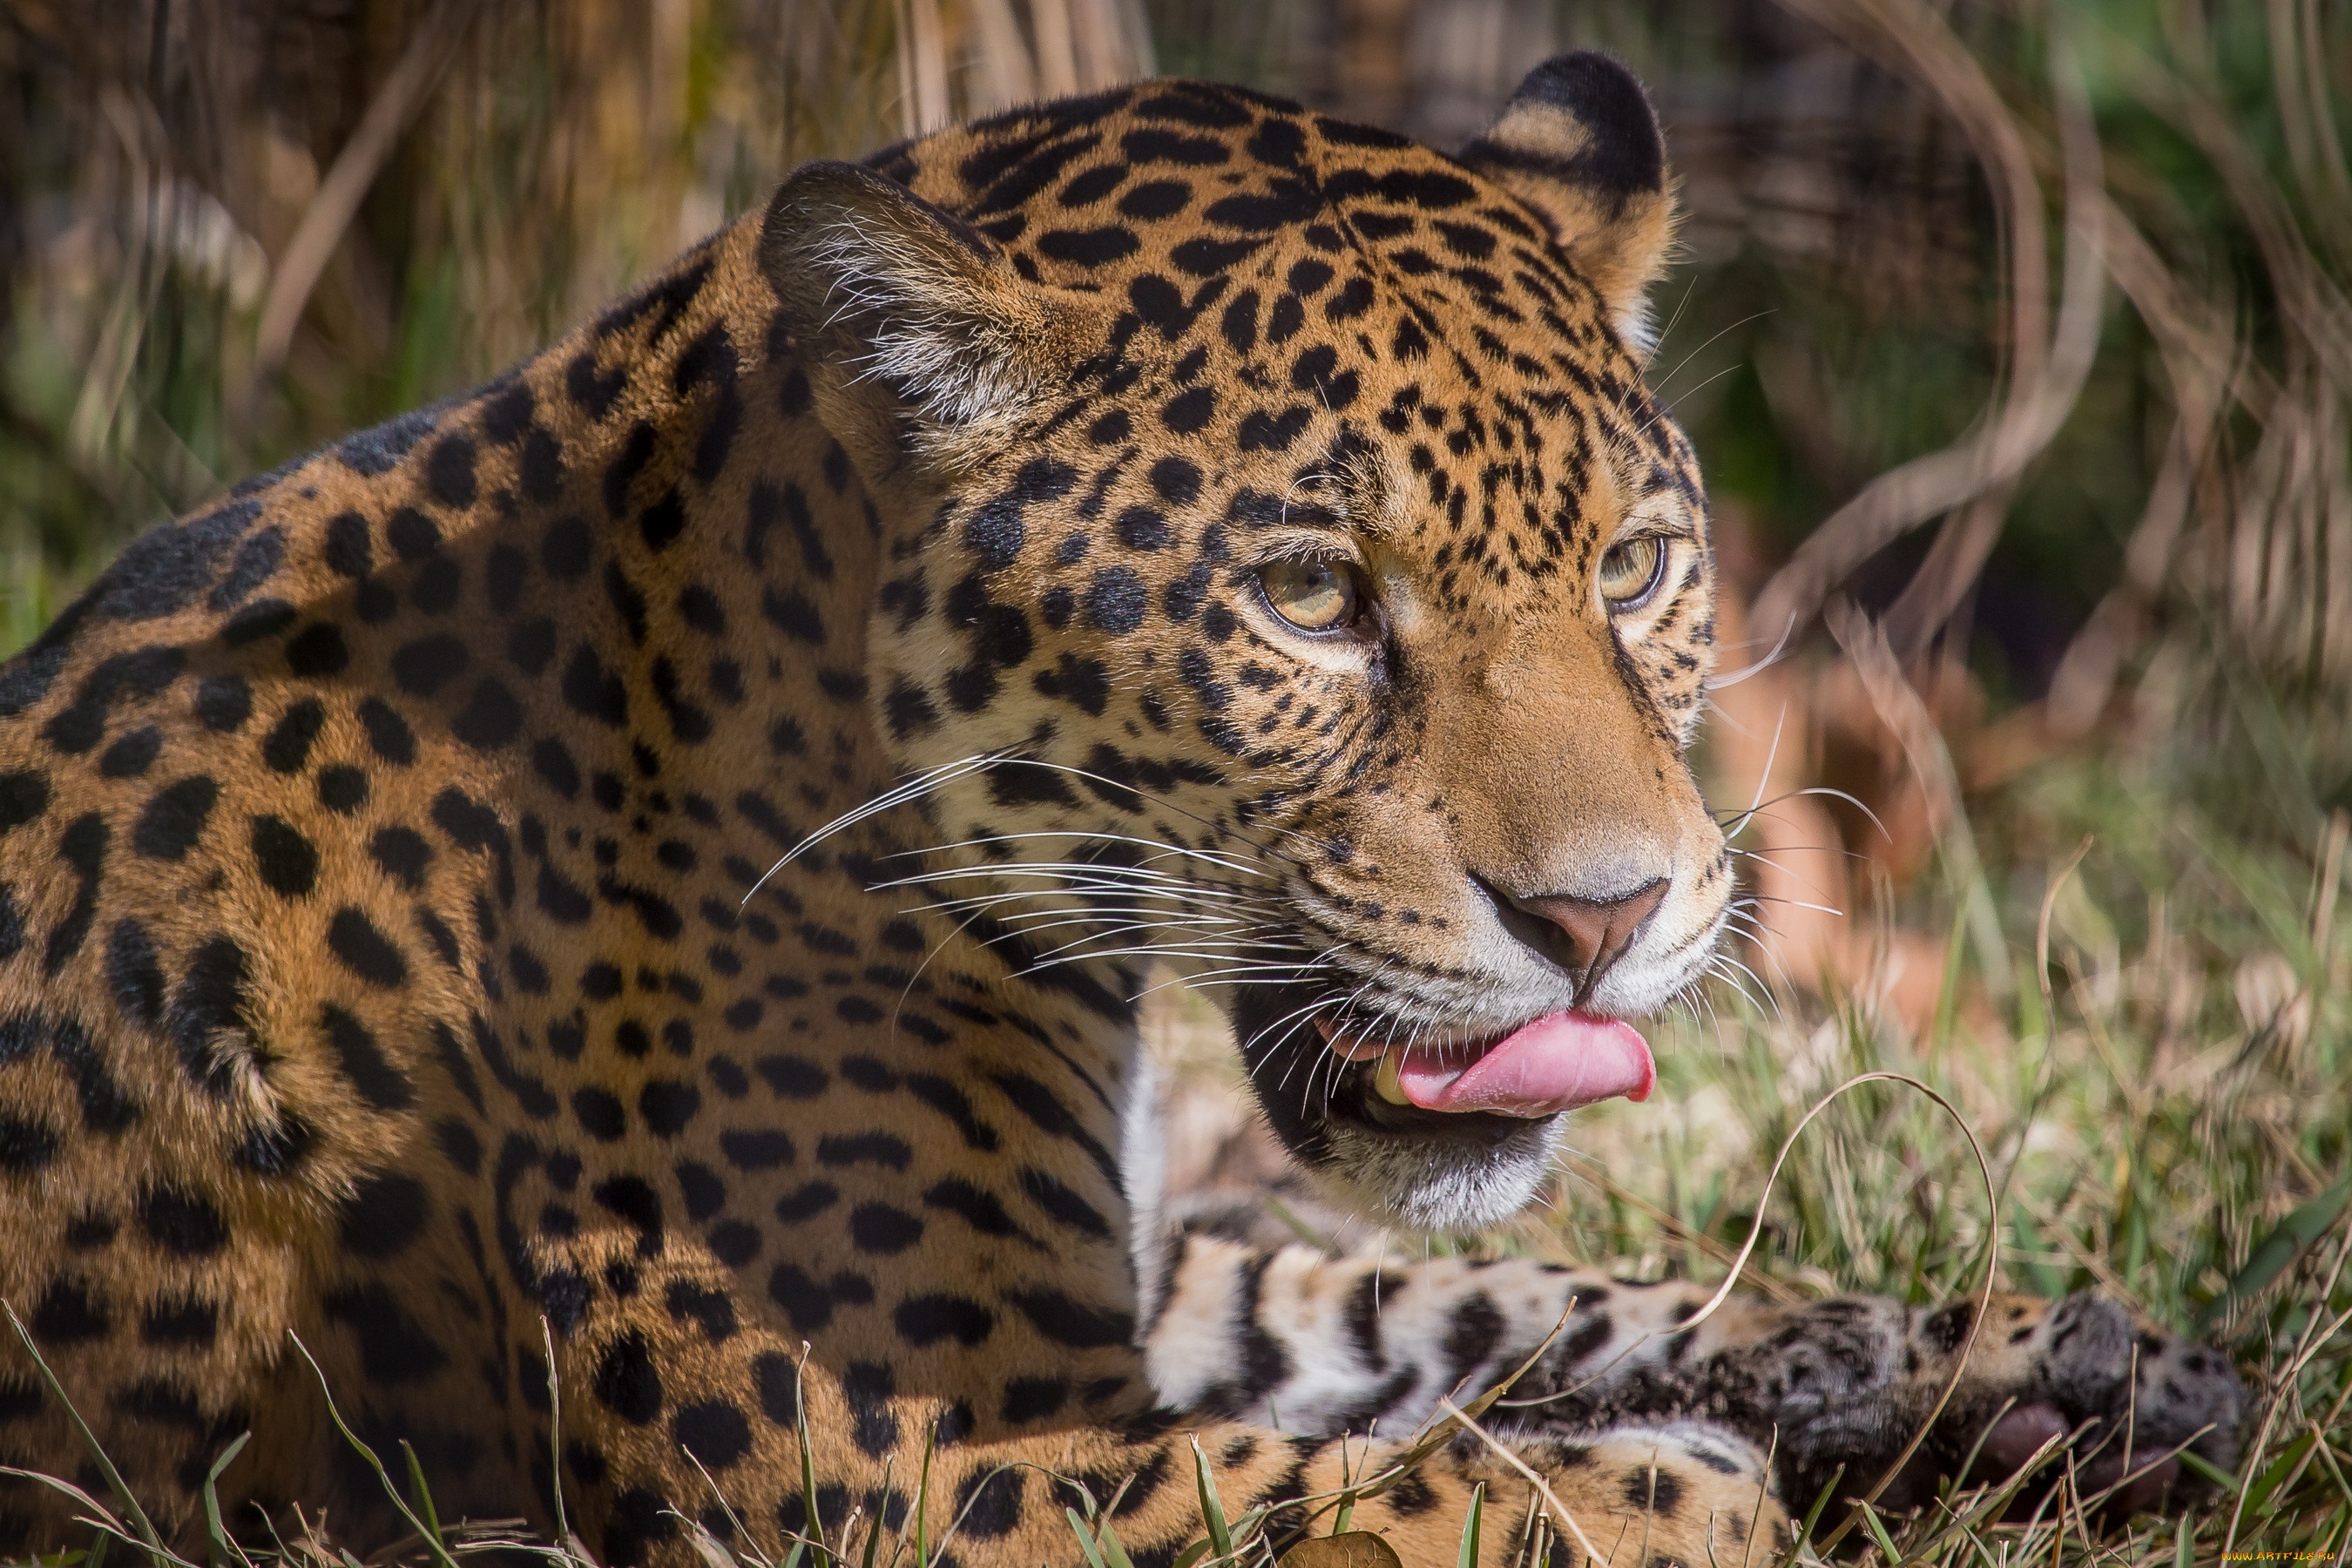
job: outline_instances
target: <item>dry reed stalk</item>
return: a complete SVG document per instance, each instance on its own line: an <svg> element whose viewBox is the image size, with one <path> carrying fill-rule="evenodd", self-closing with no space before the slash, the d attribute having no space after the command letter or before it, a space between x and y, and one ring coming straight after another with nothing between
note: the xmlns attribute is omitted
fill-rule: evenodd
<svg viewBox="0 0 2352 1568"><path fill-rule="evenodd" d="M2012 316L2010 388L1997 394L1977 436L1882 474L1820 525L1757 596L1752 623L1769 635L1802 628L1837 585L1891 541L1940 514L1955 516L1929 563L1937 571L1905 611L1923 630L1905 639L1916 654L1955 609L1988 554L2004 508L1998 499L1975 510L1956 510L1980 497L2001 498L2050 443L2074 406L2095 355L2099 329L2098 227L2084 187L2096 187L2095 135L2088 154L2070 154L2064 280L2054 339L2048 329L2046 250L2041 193L2022 132L1979 66L1940 16L1920 0L1782 0L1788 8L1837 33L1918 86L1961 125L1985 170L2001 218Z"/></svg>
<svg viewBox="0 0 2352 1568"><path fill-rule="evenodd" d="M2111 47L2119 78L2133 96L2181 131L2217 171L2261 257L2275 300L2283 338L2277 378L2254 376L2236 405L2260 423L2262 433L2238 476L2234 503L2207 508L2203 569L2239 643L2266 666L2334 686L2352 678L2352 482L2344 448L2347 403L2352 403L2352 302L2298 226L2289 205L2239 129L2199 79L2210 70L2210 45L2186 16L2176 21L2175 46L2188 63L2178 70L2120 41ZM2299 175L2307 187L2331 185L2341 171L2340 152L2309 122L2302 24L2283 27L2272 16L2272 68ZM2340 219L2324 210L2316 226L2326 237Z"/></svg>
<svg viewBox="0 0 2352 1568"><path fill-rule="evenodd" d="M899 26L898 77L901 92L900 113L904 134L911 139L951 123L952 110L950 98L941 7L932 0L898 0Z"/></svg>
<svg viewBox="0 0 2352 1568"><path fill-rule="evenodd" d="M1974 437L1880 475L1812 532L1757 598L1752 623L1773 636L1801 629L1828 595L1889 541L1942 510L1947 522L1884 623L1898 660L1916 661L1964 605L2002 527L2019 474L2057 437L2090 372L2100 337L2096 268L2103 262L2156 342L2173 422L2124 552L2121 578L2071 641L2044 700L2008 726L1970 776L2009 776L2025 760L2092 733L2177 589L2209 598L2238 647L2269 668L2330 686L2352 678L2352 468L2344 437L2352 399L2352 300L2330 268L2352 257L2352 185L2331 113L2319 11L2306 0L2267 0L2269 71L2296 183L2309 215L2311 239L2213 86L2212 48L2194 7L2168 8L2170 65L2104 31L2095 40L2112 78L2173 126L2207 159L2252 239L2277 305L2283 342L2260 353L2225 280L2191 288L2101 187L2097 131L2053 36L2052 105L2066 194L2065 283L2041 386L2028 384L2033 342L2024 336L2040 193L2026 161L2053 162L2001 103L1984 73L1933 13L1906 0L1783 0L1916 84L1969 132L2003 225L2017 356L2007 396L1999 391ZM2229 437L2233 417L2259 432L2234 468Z"/></svg>
<svg viewBox="0 0 2352 1568"><path fill-rule="evenodd" d="M1151 75L1154 68L1149 27L1136 0L895 0L898 26L896 58L902 133L909 136L1041 99L1092 91Z"/></svg>
<svg viewBox="0 0 2352 1568"><path fill-rule="evenodd" d="M369 104L276 261L257 331L246 402L258 395L263 382L282 365L297 323L315 285L395 143L455 57L473 22L479 0L437 0L434 9L420 20L392 72Z"/></svg>
<svg viewBox="0 0 2352 1568"><path fill-rule="evenodd" d="M1984 868L1962 799L1958 771L1933 713L1907 679L1882 629L1847 599L1832 600L1824 612L1824 619L1882 722L1896 739L1928 805L1930 830L1943 857L1953 893L1970 940L1978 946L1987 988L2006 999L2010 974L2005 944L1985 880Z"/></svg>
<svg viewBox="0 0 2352 1568"><path fill-rule="evenodd" d="M2267 379L2248 361L2229 317L2186 289L2121 209L2110 200L2103 203L2104 246L2110 274L2156 341L2176 415L2153 485L2126 546L2122 580L2104 597L2062 657L2042 705L2042 724L2050 739L2067 743L2088 735L2103 715L2126 663L2145 639L2156 607L2174 570L2177 549L2203 490L2210 504L2219 492L2214 464L2226 407L2249 377Z"/></svg>
<svg viewBox="0 0 2352 1568"><path fill-rule="evenodd" d="M2016 345L2013 374L2019 384L2032 384L2046 366L2072 380L2063 408L2053 410L2053 437L2078 401L2097 352L2104 306L2101 209L2105 204L2101 148L2078 68L2063 37L2053 37L2050 75L2063 163L2064 274L2054 335L2045 348L2025 336L2045 322L2037 292L2046 287L2044 266L2032 249L2044 244L2038 185L2028 174L2025 188L2006 176L2011 203L2021 203L2013 224L2011 289ZM1899 654L1908 662L1923 657L1974 588L2007 517L2012 485L2000 483L1948 516L1925 560L1886 616ZM2022 149L2022 136L2001 140L2004 160Z"/></svg>

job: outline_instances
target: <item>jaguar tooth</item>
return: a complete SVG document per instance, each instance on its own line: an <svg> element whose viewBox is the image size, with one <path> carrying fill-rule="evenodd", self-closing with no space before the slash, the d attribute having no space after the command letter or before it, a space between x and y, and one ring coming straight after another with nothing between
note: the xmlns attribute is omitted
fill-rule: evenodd
<svg viewBox="0 0 2352 1568"><path fill-rule="evenodd" d="M1401 1077L1402 1051L1392 1048L1382 1052L1375 1076L1374 1089L1381 1099L1395 1105L1408 1106L1412 1103L1402 1089Z"/></svg>

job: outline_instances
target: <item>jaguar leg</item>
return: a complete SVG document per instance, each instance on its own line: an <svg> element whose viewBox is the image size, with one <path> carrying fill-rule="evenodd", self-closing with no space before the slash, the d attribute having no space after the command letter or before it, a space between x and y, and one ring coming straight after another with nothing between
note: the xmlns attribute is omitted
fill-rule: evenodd
<svg viewBox="0 0 2352 1568"><path fill-rule="evenodd" d="M1787 1525L1760 1454L1734 1433L1686 1422L1622 1427L1577 1438L1543 1435L1488 1442L1465 1434L1405 1468L1409 1445L1395 1438L1351 1441L1160 1412L1114 1424L992 1441L965 1438L953 1401L901 1390L812 1356L763 1322L755 1302L736 1302L734 1277L681 1249L647 1260L619 1238L600 1260L592 1247L573 1260L605 1276L631 1270L633 1289L599 1291L585 1319L558 1346L558 1382L571 1390L559 1442L572 1517L593 1531L607 1561L652 1564L696 1563L688 1521L730 1546L752 1545L779 1561L793 1536L822 1531L830 1546L858 1551L877 1521L887 1540L913 1533L919 1501L925 1539L966 1563L1064 1562L1077 1556L1066 1510L1091 1495L1138 1563L1171 1560L1204 1531L1193 1479L1198 1447L1231 1517L1290 1499L1266 1523L1276 1544L1330 1530L1344 1489L1365 1488L1349 1524L1384 1536L1406 1563L1453 1562L1475 1489L1485 1488L1482 1564L1517 1564L1532 1533L1559 1568L1582 1568L1589 1541L1603 1561L1688 1563L1737 1562L1783 1539ZM802 1401L816 1489L803 1487Z"/></svg>
<svg viewBox="0 0 2352 1568"><path fill-rule="evenodd" d="M1947 1476L2007 1477L2053 1437L2074 1436L2081 1479L2125 1510L2192 1499L2196 1485L2168 1455L2182 1446L2224 1468L2233 1459L2242 1391L2219 1352L2136 1321L2116 1303L2087 1293L2059 1301L1997 1295L1972 1340L1973 1300L1928 1310L1868 1296L1788 1305L1737 1291L1702 1320L1712 1289L1679 1281L1644 1285L1524 1260L1403 1264L1367 1258L1331 1258L1309 1247L1258 1248L1204 1235L1178 1239L1145 1349L1155 1387L1166 1400L1306 1430L1402 1433L1506 1380L1515 1380L1494 1411L1503 1425L1576 1434L1699 1419L1770 1451L1782 1495L1804 1503L1835 1480L1842 1496L1866 1494L1927 1427L1921 1445L1880 1495L1888 1507L1918 1506Z"/></svg>

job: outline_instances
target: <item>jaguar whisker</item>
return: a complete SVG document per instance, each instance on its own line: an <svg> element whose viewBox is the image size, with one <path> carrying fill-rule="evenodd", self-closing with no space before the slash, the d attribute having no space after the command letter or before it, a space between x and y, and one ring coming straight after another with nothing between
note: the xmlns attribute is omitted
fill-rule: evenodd
<svg viewBox="0 0 2352 1568"><path fill-rule="evenodd" d="M897 851L883 858L902 858L1002 843L1037 839L1069 839L1126 843L1155 850L1144 862L1169 858L1200 859L1244 875L1260 876L1273 875L1239 859L1213 850L1202 850L1139 837L1089 829L1033 830L1001 833L915 849Z"/></svg>

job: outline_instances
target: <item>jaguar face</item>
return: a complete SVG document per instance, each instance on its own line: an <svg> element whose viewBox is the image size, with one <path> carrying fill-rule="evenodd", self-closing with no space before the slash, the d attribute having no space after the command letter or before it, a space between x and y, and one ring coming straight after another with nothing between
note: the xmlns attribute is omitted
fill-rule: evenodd
<svg viewBox="0 0 2352 1568"><path fill-rule="evenodd" d="M1264 1113L1293 1153L1359 1206L1423 1228L1489 1224L1534 1195L1570 1107L1651 1087L1649 1051L1627 1025L1694 983L1727 915L1728 852L1684 759L1712 657L1712 572L1697 466L1685 437L1643 384L1646 293L1669 241L1663 144L1641 89L1613 62L1577 55L1540 69L1460 159L1234 90L1178 85L1079 133L1040 110L1031 137L984 125L867 171L821 165L786 184L768 216L766 268L820 367L817 405L874 494L891 563L875 592L868 656L873 699L927 806L941 899L1039 970L1084 965L1132 989L1140 957L1160 955L1228 1007ZM938 209L921 199L960 155L984 151L1026 192L1027 213Z"/></svg>

